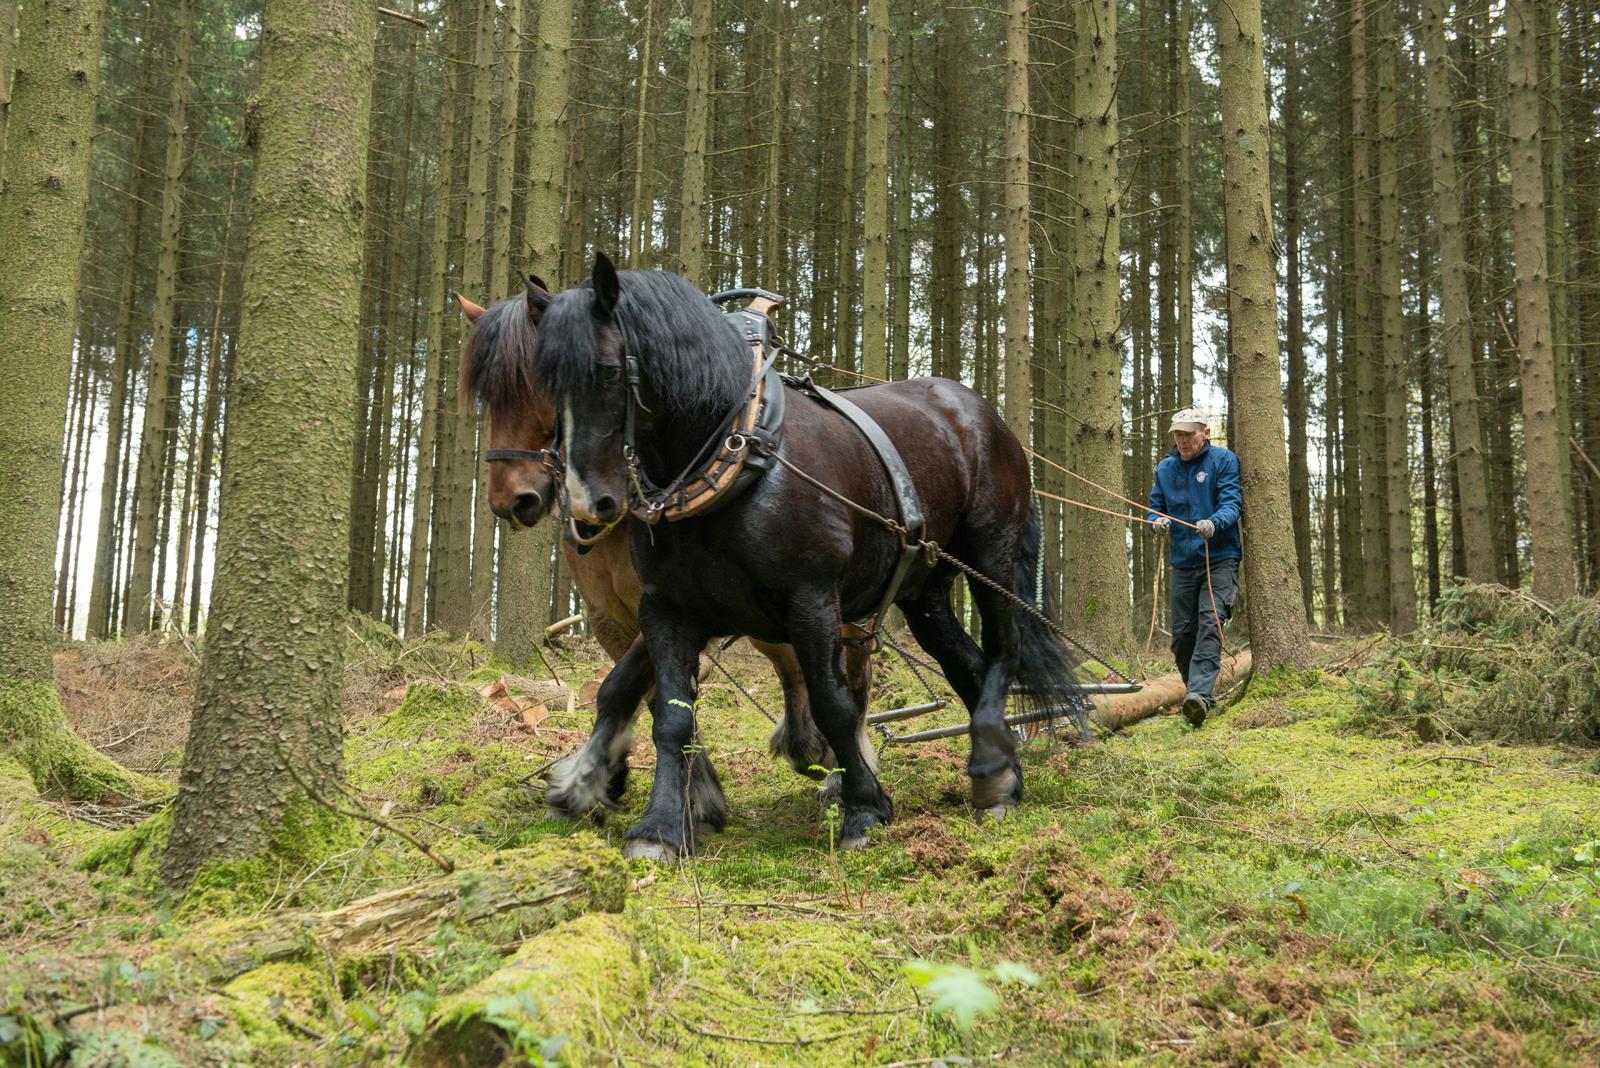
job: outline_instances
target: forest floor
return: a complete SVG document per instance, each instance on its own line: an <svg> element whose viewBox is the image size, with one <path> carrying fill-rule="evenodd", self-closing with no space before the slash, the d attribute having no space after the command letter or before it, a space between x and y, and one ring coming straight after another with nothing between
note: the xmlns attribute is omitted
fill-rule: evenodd
<svg viewBox="0 0 1600 1068"><path fill-rule="evenodd" d="M1197 732L1175 715L1150 719L1087 748L1036 738L1023 748L1027 800L1006 822L976 827L968 809L963 738L886 749L881 768L897 817L863 852L836 852L815 785L767 756L765 718L715 671L702 690L701 727L731 804L731 821L694 862L664 868L633 860L620 925L629 960L565 953L571 988L593 992L580 1024L524 1044L528 1061L637 1065L866 1064L1598 1064L1600 1049L1600 764L1592 750L1528 744L1444 744L1364 724L1348 662L1337 670L1257 678ZM442 1000L491 974L504 952L446 924L423 950L380 968L344 968L330 956L270 974L266 1011L245 1012L242 988L215 986L170 949L225 916L269 917L288 907L326 909L436 872L427 858L393 835L363 824L340 850L205 881L178 900L159 894L151 874L162 822L115 832L120 815L42 803L16 775L0 781L0 1064L53 1055L75 1065L404 1063ZM594 682L607 665L596 646L568 639L549 658L574 702L516 697L549 692L549 676L507 674L468 643L400 643L378 627L353 625L346 691L349 774L354 797L467 870L494 851L566 838L595 852L614 851L643 805L653 759L642 731L624 804L601 829L544 820L537 773L585 737ZM195 658L185 645L72 645L58 656L62 695L80 732L130 766L174 778ZM782 706L765 662L740 646L723 662L769 710ZM916 702L923 690L901 664L879 670L873 707ZM1359 652L1349 644L1325 650L1330 666Z"/></svg>

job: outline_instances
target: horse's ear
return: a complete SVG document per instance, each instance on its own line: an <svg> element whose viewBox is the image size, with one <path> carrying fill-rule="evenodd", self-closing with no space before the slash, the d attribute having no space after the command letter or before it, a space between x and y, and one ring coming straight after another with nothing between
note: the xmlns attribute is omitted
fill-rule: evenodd
<svg viewBox="0 0 1600 1068"><path fill-rule="evenodd" d="M620 283L616 269L608 257L602 252L597 252L592 277L594 294L593 305L593 314L600 319L609 319L614 311L619 295Z"/></svg>
<svg viewBox="0 0 1600 1068"><path fill-rule="evenodd" d="M536 324L540 321L544 312L551 302L551 295L541 279L533 275L527 275L525 279L527 305L529 318Z"/></svg>
<svg viewBox="0 0 1600 1068"><path fill-rule="evenodd" d="M469 323L474 323L484 314L485 308L469 300L458 292L452 291L452 295L458 304Z"/></svg>

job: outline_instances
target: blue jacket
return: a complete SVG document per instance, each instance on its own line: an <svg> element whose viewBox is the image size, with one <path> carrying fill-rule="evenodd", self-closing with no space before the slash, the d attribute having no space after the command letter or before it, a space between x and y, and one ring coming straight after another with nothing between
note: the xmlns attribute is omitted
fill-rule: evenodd
<svg viewBox="0 0 1600 1068"><path fill-rule="evenodd" d="M1238 523L1241 513L1240 467L1237 456L1226 448L1210 443L1191 461L1182 460L1175 447L1157 466L1150 496L1151 520L1160 512L1190 523L1209 518L1217 528L1210 542L1210 560L1241 559ZM1175 568L1203 568L1207 557L1202 540L1194 528L1174 523L1171 528L1171 562Z"/></svg>

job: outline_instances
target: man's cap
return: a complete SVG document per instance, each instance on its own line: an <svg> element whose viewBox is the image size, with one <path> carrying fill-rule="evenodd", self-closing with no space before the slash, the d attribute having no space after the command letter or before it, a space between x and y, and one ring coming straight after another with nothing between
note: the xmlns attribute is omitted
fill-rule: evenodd
<svg viewBox="0 0 1600 1068"><path fill-rule="evenodd" d="M1198 408L1190 407L1179 410L1173 417L1168 432L1183 431L1192 432L1209 426L1209 421L1205 414Z"/></svg>

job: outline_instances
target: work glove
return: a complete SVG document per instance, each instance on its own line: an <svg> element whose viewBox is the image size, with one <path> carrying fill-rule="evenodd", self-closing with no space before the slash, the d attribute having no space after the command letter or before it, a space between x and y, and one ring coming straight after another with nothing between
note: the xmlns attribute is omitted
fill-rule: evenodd
<svg viewBox="0 0 1600 1068"><path fill-rule="evenodd" d="M1152 528L1157 535L1165 537L1170 535L1171 521L1168 517L1160 517L1153 521Z"/></svg>
<svg viewBox="0 0 1600 1068"><path fill-rule="evenodd" d="M1216 532L1215 524L1210 519L1204 519L1199 521L1196 525L1196 529L1200 536L1205 540L1210 540Z"/></svg>

